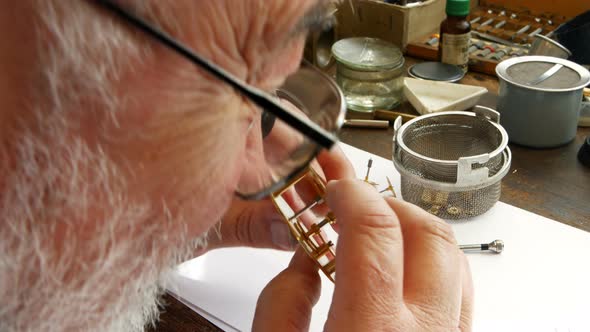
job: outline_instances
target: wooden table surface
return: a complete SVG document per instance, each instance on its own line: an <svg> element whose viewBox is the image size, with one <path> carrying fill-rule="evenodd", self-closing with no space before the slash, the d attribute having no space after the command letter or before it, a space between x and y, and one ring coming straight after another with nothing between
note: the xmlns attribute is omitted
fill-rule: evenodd
<svg viewBox="0 0 590 332"><path fill-rule="evenodd" d="M575 140L564 146L551 149L533 149L510 144L513 155L511 170L503 180L501 201L578 228L590 232L590 168L583 166L577 159L577 153L583 142L584 138L590 136L590 128L579 128ZM167 331L220 331L218 328L169 295L163 297L166 305L157 325L149 330L162 332ZM346 128L341 132L340 138L343 142L388 159L391 158L393 130ZM484 86L490 91L479 101L481 105L495 108L497 100L498 84L496 77L469 73L460 83ZM415 112L411 105L405 103L396 111ZM409 59L407 65L417 62Z"/></svg>

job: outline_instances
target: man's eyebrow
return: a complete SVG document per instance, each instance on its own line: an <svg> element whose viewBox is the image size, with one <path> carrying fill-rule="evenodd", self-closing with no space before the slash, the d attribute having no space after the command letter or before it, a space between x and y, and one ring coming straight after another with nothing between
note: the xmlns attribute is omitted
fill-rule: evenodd
<svg viewBox="0 0 590 332"><path fill-rule="evenodd" d="M334 15L336 11L336 6L334 1L325 0L321 0L307 11L301 19L295 26L292 32L293 36L311 31L320 31L328 29L333 26L335 18Z"/></svg>

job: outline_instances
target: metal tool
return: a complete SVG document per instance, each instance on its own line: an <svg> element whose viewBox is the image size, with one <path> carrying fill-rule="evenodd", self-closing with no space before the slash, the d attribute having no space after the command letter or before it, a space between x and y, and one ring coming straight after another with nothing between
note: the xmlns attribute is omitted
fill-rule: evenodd
<svg viewBox="0 0 590 332"><path fill-rule="evenodd" d="M503 48L505 49L501 49L494 53L489 56L489 58L493 60L500 61L503 57L511 52L512 48Z"/></svg>
<svg viewBox="0 0 590 332"><path fill-rule="evenodd" d="M512 48L514 49L510 52L510 56L512 57L523 56L525 54L525 50L521 49L516 49Z"/></svg>
<svg viewBox="0 0 590 332"><path fill-rule="evenodd" d="M487 20L481 24L478 28L479 29L480 29L486 26L491 24L491 22L492 24L494 20L495 19L491 18Z"/></svg>
<svg viewBox="0 0 590 332"><path fill-rule="evenodd" d="M474 43L469 47L468 52L470 54L478 50L483 48L484 44L485 45L483 41L479 41Z"/></svg>
<svg viewBox="0 0 590 332"><path fill-rule="evenodd" d="M364 179L365 183L366 182L370 181L367 179L369 179L370 171L372 166L373 160L371 159L368 160L366 175Z"/></svg>
<svg viewBox="0 0 590 332"><path fill-rule="evenodd" d="M504 20L502 21L501 21L494 26L495 29L499 29L503 27L506 23L508 21Z"/></svg>
<svg viewBox="0 0 590 332"><path fill-rule="evenodd" d="M366 120L352 119L348 119L344 121L344 126L348 127L365 128L387 129L389 127L389 123L388 121L378 120Z"/></svg>
<svg viewBox="0 0 590 332"><path fill-rule="evenodd" d="M488 45L484 46L484 50L480 53L477 55L480 57L488 57L491 53L495 53L498 48L498 45L494 44L490 45Z"/></svg>
<svg viewBox="0 0 590 332"><path fill-rule="evenodd" d="M504 242L501 240L495 240L487 244L475 244L463 245L459 245L460 250L465 251L473 251L486 252L486 251L495 253L500 254L504 249Z"/></svg>
<svg viewBox="0 0 590 332"><path fill-rule="evenodd" d="M494 36L476 31L471 31L472 35L481 39L482 39L494 42L500 44L512 47L518 46L518 45L510 41Z"/></svg>
<svg viewBox="0 0 590 332"><path fill-rule="evenodd" d="M489 19L483 22L480 26L481 27L483 27L491 24L492 22L493 24L494 19L492 18Z"/></svg>
<svg viewBox="0 0 590 332"><path fill-rule="evenodd" d="M511 40L513 40L519 35L528 31L531 27L530 25L526 25L517 31L511 36Z"/></svg>
<svg viewBox="0 0 590 332"><path fill-rule="evenodd" d="M369 158L367 166L367 170L366 175L363 181L375 187L379 184L378 183L370 181L369 179L370 171L372 166L373 160Z"/></svg>
<svg viewBox="0 0 590 332"><path fill-rule="evenodd" d="M542 28L538 28L536 29L527 36L531 38L533 37L537 34L541 33L543 30Z"/></svg>
<svg viewBox="0 0 590 332"><path fill-rule="evenodd" d="M477 17L473 19L470 21L470 24L474 24L480 21L482 17Z"/></svg>
<svg viewBox="0 0 590 332"><path fill-rule="evenodd" d="M468 54L470 54L478 50L483 48L485 44L483 41L477 41L470 46L468 50Z"/></svg>

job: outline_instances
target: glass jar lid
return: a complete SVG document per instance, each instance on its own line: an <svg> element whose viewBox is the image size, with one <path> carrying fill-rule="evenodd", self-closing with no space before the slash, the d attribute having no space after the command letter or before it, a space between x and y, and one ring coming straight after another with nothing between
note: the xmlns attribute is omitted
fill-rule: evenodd
<svg viewBox="0 0 590 332"><path fill-rule="evenodd" d="M355 69L366 70L386 70L403 66L404 60L401 50L395 45L377 38L361 37L355 37L340 40L332 46L332 52L335 58L338 62Z"/></svg>

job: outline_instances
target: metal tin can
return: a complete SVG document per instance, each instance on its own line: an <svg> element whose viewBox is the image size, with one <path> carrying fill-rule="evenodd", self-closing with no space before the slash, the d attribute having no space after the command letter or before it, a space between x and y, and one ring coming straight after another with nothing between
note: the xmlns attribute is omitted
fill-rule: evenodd
<svg viewBox="0 0 590 332"><path fill-rule="evenodd" d="M583 88L590 82L590 73L583 67L573 62L555 57L539 56L526 56L510 59L500 63L495 70L500 80L499 97L497 108L502 117L502 123L509 135L511 142L527 146L540 148L555 147L568 143L575 138L582 101Z"/></svg>

